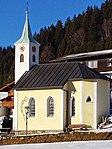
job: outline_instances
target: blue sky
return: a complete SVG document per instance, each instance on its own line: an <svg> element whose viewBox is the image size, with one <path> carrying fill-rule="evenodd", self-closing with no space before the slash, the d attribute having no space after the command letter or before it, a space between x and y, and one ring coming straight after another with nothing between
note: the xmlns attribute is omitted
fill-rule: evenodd
<svg viewBox="0 0 112 149"><path fill-rule="evenodd" d="M0 46L7 46L9 45L13 46L15 41L16 41L20 38L24 24L25 18L26 5L27 1L28 1L29 5L29 18L32 31L33 35L36 31L37 33L39 32L41 28L49 26L52 24L56 25L57 20L62 20L63 24L65 22L66 18L70 16L71 18L79 13L81 13L86 10L87 6L92 6L96 5L100 7L103 2L106 0L0 0Z"/></svg>

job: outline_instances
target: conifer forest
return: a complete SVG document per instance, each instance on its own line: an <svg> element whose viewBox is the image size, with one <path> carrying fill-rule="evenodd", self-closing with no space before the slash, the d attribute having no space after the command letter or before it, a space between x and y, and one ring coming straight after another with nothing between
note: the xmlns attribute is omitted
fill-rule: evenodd
<svg viewBox="0 0 112 149"><path fill-rule="evenodd" d="M81 12L83 13L77 15L77 16L74 14L73 18L68 17L64 23L60 20L57 20L57 21L56 25L51 24L51 26L42 28L40 29L39 33L36 33L33 35L35 40L39 42L41 44L40 49L40 63L48 63L49 61L58 57L61 57L65 55L80 53L85 52L102 50L111 49L112 47L112 0L106 0L101 6L100 8L96 6L92 7L93 6L88 6L85 12ZM14 58L15 48L10 46L6 46L8 47L0 47L0 87L1 87L8 83L12 81L14 81Z"/></svg>

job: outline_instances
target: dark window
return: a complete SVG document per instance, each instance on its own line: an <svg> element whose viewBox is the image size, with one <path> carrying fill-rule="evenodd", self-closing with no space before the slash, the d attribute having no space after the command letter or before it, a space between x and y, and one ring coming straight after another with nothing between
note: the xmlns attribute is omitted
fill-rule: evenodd
<svg viewBox="0 0 112 149"><path fill-rule="evenodd" d="M72 116L75 116L75 99L76 98L72 97Z"/></svg>
<svg viewBox="0 0 112 149"><path fill-rule="evenodd" d="M35 62L35 54L33 54L32 59L33 62Z"/></svg>
<svg viewBox="0 0 112 149"><path fill-rule="evenodd" d="M20 62L24 62L24 55L22 53L20 56Z"/></svg>
<svg viewBox="0 0 112 149"><path fill-rule="evenodd" d="M35 117L35 99L34 98L30 98L29 103L29 117Z"/></svg>
<svg viewBox="0 0 112 149"><path fill-rule="evenodd" d="M36 47L34 45L32 48L33 53L34 52L36 52Z"/></svg>
<svg viewBox="0 0 112 149"><path fill-rule="evenodd" d="M91 97L89 95L86 101L87 102L92 102Z"/></svg>
<svg viewBox="0 0 112 149"><path fill-rule="evenodd" d="M47 116L54 116L54 101L52 97L50 95L47 100Z"/></svg>

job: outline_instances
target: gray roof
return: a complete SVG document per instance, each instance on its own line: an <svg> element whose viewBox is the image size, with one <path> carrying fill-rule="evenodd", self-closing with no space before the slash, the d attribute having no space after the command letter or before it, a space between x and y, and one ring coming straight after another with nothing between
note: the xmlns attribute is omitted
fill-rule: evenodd
<svg viewBox="0 0 112 149"><path fill-rule="evenodd" d="M18 80L14 88L18 90L23 89L30 89L47 88L62 88L68 80L75 80L92 79L103 79L108 80L108 78L106 76L102 75L94 70L93 70L82 64L74 62L70 63L58 63L40 64L38 65L33 67L30 71L25 72L22 77Z"/></svg>

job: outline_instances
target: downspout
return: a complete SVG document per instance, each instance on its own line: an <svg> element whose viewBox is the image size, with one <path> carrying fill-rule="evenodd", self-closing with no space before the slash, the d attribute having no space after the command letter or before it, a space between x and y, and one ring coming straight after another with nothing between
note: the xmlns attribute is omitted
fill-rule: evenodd
<svg viewBox="0 0 112 149"><path fill-rule="evenodd" d="M68 96L68 91L64 89L63 90L65 93L66 91L66 126L64 127L68 127L69 121L68 119L69 115L69 111L68 113L69 109L69 105Z"/></svg>

